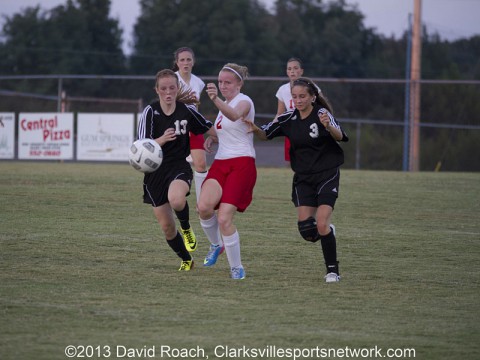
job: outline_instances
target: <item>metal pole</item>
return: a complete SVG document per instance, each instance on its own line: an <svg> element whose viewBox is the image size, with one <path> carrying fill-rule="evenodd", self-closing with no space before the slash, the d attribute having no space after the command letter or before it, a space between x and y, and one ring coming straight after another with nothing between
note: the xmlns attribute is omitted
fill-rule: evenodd
<svg viewBox="0 0 480 360"><path fill-rule="evenodd" d="M419 171L420 137L420 87L421 59L421 0L414 0L414 18L412 44L412 53L410 93L410 142L409 165L410 171Z"/></svg>
<svg viewBox="0 0 480 360"><path fill-rule="evenodd" d="M409 124L410 95L410 83L411 59L412 28L412 14L409 14L408 19L407 45L406 60L406 65L405 74L406 78L405 89L405 98L404 121L404 131L403 154L403 165L402 167L403 171L408 171L409 167L409 131L410 133Z"/></svg>
<svg viewBox="0 0 480 360"><path fill-rule="evenodd" d="M62 106L62 100L63 84L63 80L60 76L58 79L58 85L57 102L57 112L61 112Z"/></svg>
<svg viewBox="0 0 480 360"><path fill-rule="evenodd" d="M358 170L360 169L360 146L361 128L361 122L357 122L356 125L356 155L355 160L356 158L355 165L355 169Z"/></svg>

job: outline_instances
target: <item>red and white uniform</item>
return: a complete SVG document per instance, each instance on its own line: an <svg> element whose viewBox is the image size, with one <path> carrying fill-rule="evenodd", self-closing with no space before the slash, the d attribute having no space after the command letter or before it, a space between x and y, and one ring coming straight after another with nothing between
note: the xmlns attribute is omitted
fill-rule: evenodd
<svg viewBox="0 0 480 360"><path fill-rule="evenodd" d="M187 84L182 78L178 70L176 73L180 83L183 87L187 89L191 89L195 94L197 99L199 100L202 92L206 84L200 78L193 74L191 74L190 83L191 84ZM203 135L196 135L190 132L190 149L198 149L203 150L204 139Z"/></svg>
<svg viewBox="0 0 480 360"><path fill-rule="evenodd" d="M197 98L199 101L202 92L205 86L205 83L200 78L193 74L191 74L190 83L191 84L188 84L184 81L180 75L179 71L176 72L176 73L180 83L184 88L190 89L194 91Z"/></svg>
<svg viewBox="0 0 480 360"><path fill-rule="evenodd" d="M219 144L215 159L210 168L206 180L214 179L219 183L222 188L222 196L219 203L226 203L231 204L237 207L237 211L242 212L248 207L252 200L253 196L253 191L256 181L255 151L253 143L253 133L249 131L249 126L240 119L233 121L228 118L220 111L214 124L218 138ZM254 122L255 111L253 101L247 96L241 93L229 102L229 106L234 107L241 101L248 101L250 104L250 110L245 119Z"/></svg>
<svg viewBox="0 0 480 360"><path fill-rule="evenodd" d="M249 126L240 119L235 121L229 119L220 111L215 121L215 127L219 142L219 146L216 154L215 159L228 159L245 156L255 158L256 155L253 143L253 132L249 132ZM229 102L229 106L233 108L241 101L248 101L250 104L250 110L245 120L253 122L254 121L255 111L253 101L247 96L240 92L236 97Z"/></svg>
<svg viewBox="0 0 480 360"><path fill-rule="evenodd" d="M279 87L276 94L277 99L284 103L287 112L288 111L294 110L294 106L291 93L291 87L290 83L287 83Z"/></svg>

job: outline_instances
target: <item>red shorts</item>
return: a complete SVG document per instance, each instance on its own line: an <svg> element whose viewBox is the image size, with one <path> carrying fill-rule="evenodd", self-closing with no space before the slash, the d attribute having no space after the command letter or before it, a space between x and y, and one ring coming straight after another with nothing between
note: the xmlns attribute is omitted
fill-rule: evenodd
<svg viewBox="0 0 480 360"><path fill-rule="evenodd" d="M290 141L288 137L285 137L284 148L284 153L285 161L290 161L290 152L289 154L290 148Z"/></svg>
<svg viewBox="0 0 480 360"><path fill-rule="evenodd" d="M238 212L244 212L250 204L252 200L254 187L256 182L257 172L256 173L255 159L251 157L239 157L235 158L222 160L214 159L204 183L209 179L216 179L222 188L222 195L220 203L227 203L236 206Z"/></svg>
<svg viewBox="0 0 480 360"><path fill-rule="evenodd" d="M204 150L204 138L203 134L201 134L197 135L191 132L189 133L190 145L190 149L193 150L198 150L196 149Z"/></svg>

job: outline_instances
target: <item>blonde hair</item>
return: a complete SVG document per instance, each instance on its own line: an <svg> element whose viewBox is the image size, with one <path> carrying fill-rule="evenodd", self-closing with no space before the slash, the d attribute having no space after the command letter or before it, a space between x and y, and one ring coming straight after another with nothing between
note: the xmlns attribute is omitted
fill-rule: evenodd
<svg viewBox="0 0 480 360"><path fill-rule="evenodd" d="M247 79L249 75L247 67L233 63L226 63L220 71L229 71L235 74L242 82Z"/></svg>
<svg viewBox="0 0 480 360"><path fill-rule="evenodd" d="M155 89L157 88L159 80L162 78L171 77L175 78L177 85L179 90L176 97L176 100L188 105L194 104L192 105L198 106L199 102L195 95L192 95L190 89L184 87L179 81L177 74L172 70L168 69L164 69L157 72L156 77L155 85Z"/></svg>

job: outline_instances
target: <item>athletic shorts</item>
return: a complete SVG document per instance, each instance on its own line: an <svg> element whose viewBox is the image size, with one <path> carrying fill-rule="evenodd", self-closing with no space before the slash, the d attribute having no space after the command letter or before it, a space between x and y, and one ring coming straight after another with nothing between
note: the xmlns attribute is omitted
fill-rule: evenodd
<svg viewBox="0 0 480 360"><path fill-rule="evenodd" d="M197 135L191 132L189 134L190 145L190 149L193 150L204 150L204 138L203 134L201 134Z"/></svg>
<svg viewBox="0 0 480 360"><path fill-rule="evenodd" d="M168 202L168 192L171 182L175 180L182 180L186 182L190 188L192 183L193 173L190 165L186 161L176 166L169 166L164 168L163 164L156 172L145 174L143 187L144 191L143 199L145 203L150 204L154 207L158 207ZM189 196L190 192L185 195Z"/></svg>
<svg viewBox="0 0 480 360"><path fill-rule="evenodd" d="M256 173L255 159L251 157L239 157L235 158L222 160L215 159L209 169L208 174L204 182L210 179L216 179L222 188L222 195L220 203L227 203L236 206L238 212L244 212L250 204L252 200L254 187L256 182L257 172ZM219 204L215 207L218 208Z"/></svg>
<svg viewBox="0 0 480 360"><path fill-rule="evenodd" d="M339 190L340 171L338 167L332 169L326 170L319 173L307 175L295 174L293 179L292 190L292 201L296 207L302 206L317 207L321 205L330 205L333 209L338 196Z"/></svg>

